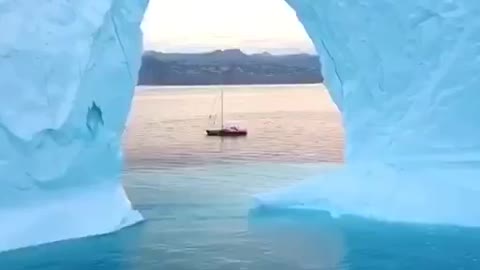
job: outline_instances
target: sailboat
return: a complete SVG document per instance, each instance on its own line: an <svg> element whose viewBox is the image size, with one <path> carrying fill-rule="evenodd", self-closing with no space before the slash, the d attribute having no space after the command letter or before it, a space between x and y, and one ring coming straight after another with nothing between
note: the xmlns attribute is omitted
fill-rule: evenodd
<svg viewBox="0 0 480 270"><path fill-rule="evenodd" d="M206 130L207 136L231 137L233 137L246 136L248 133L246 129L243 129L236 125L225 125L224 118L224 92L222 87L221 92L221 126L220 128L208 129Z"/></svg>

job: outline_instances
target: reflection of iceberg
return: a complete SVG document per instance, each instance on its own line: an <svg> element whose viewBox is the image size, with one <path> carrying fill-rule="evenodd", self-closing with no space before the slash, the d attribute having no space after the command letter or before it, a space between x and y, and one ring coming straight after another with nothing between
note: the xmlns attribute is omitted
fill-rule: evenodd
<svg viewBox="0 0 480 270"><path fill-rule="evenodd" d="M0 2L0 24L4 26L0 43L0 102L0 251L20 247L65 239L111 232L141 220L140 214L132 209L119 180L121 164L120 140L129 109L137 75L142 47L139 27L147 0L119 0L43 1L8 0Z"/></svg>
<svg viewBox="0 0 480 270"><path fill-rule="evenodd" d="M341 172L319 177L306 185L259 197L257 202L264 206L301 207L317 208L342 213L356 214L398 221L428 222L467 225L480 225L480 210L475 206L479 203L480 187L478 180L480 173L480 108L478 99L480 86L479 39L480 26L478 18L480 2L472 0L444 1L427 0L385 1L287 0L295 9L321 55L327 85L334 100L342 112L346 136L346 166Z"/></svg>
<svg viewBox="0 0 480 270"><path fill-rule="evenodd" d="M281 215L275 211L252 211L249 216L249 233L255 236L256 244L261 247L268 246L268 256L270 260L274 261L279 265L283 265L298 266L293 268L299 268L302 266L307 269L344 269L341 264L345 262L347 252L346 245L343 233L333 219L318 212L304 211L287 211L281 210Z"/></svg>

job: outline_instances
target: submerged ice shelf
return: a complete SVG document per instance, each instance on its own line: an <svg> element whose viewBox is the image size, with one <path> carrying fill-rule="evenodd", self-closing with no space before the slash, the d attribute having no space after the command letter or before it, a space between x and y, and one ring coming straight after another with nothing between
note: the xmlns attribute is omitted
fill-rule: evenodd
<svg viewBox="0 0 480 270"><path fill-rule="evenodd" d="M436 223L473 226L480 226L480 211L476 206L480 201L480 126L478 122L480 115L479 97L480 81L480 20L477 15L480 10L480 2L473 0L424 0L387 1L383 0L350 1L326 0L287 0L296 11L320 54L326 83L333 99L341 111L346 135L345 165L337 172L319 176L301 185L256 197L260 207L312 208L329 211L334 214L353 214L391 221Z"/></svg>
<svg viewBox="0 0 480 270"><path fill-rule="evenodd" d="M480 4L477 0L407 0L401 1L379 0L287 0L296 11L322 57L323 71L332 97L342 112L346 135L346 163L343 169L298 186L258 197L257 202L264 207L300 207L317 208L339 214L356 214L389 220L474 225L480 225L480 212L476 208L480 186L476 181L480 174L480 136L478 96L480 85L480 26L478 17ZM72 1L54 0L36 2L34 8L29 0L0 0L0 25L5 25L0 42L0 231L0 251L66 239L111 232L141 220L141 215L133 210L120 182L122 158L120 142L136 82L142 50L140 24L148 0L94 0Z"/></svg>

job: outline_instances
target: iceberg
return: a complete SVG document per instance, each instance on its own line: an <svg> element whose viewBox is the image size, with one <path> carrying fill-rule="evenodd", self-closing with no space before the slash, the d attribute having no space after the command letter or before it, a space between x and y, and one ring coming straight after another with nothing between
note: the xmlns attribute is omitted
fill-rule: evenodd
<svg viewBox="0 0 480 270"><path fill-rule="evenodd" d="M109 233L143 220L141 214L133 209L121 184L120 178L122 162L121 139L136 84L142 49L142 38L140 26L148 0L92 0L72 1L54 0L48 1L0 0L0 25L4 26L0 41L0 250L3 251L67 239Z"/></svg>
<svg viewBox="0 0 480 270"><path fill-rule="evenodd" d="M255 197L259 207L308 208L328 211L333 215L355 215L389 221L471 226L480 226L480 210L477 206L480 202L480 126L478 122L480 115L479 97L480 81L480 22L478 18L480 2L472 0L443 1L429 0L420 1L354 0L286 0L294 9L320 54L326 83L332 98L341 112L345 131L345 163L340 170L315 177L299 185Z"/></svg>
<svg viewBox="0 0 480 270"><path fill-rule="evenodd" d="M330 93L342 113L346 136L346 163L341 170L321 176L297 186L256 197L260 207L308 208L325 210L337 215L352 214L396 221L480 225L480 210L476 207L480 188L477 179L480 175L480 138L478 91L480 87L480 27L478 18L480 2L473 0L406 0L402 1L378 0L286 0L296 11L322 58L323 70ZM128 116L142 53L142 37L140 26L148 0L97 0L63 1L0 0L0 25L4 26L0 45L0 251L63 240L112 232L141 221L142 215L133 209L120 182L122 162L121 138Z"/></svg>

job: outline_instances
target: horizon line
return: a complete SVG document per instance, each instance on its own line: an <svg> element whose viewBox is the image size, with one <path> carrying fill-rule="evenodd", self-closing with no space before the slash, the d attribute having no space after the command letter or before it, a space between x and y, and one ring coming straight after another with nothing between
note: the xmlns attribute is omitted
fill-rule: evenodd
<svg viewBox="0 0 480 270"><path fill-rule="evenodd" d="M281 52L281 50L287 50L287 48L275 48L277 49L271 48L274 50L279 50L275 52L268 50L264 50L254 53L250 53L240 48L219 48L217 49L212 49L185 51L187 50L171 51L167 51L155 49L144 49L143 54L150 52L165 54L205 54L217 52L234 51L239 51L245 55L251 56L252 55L259 55L263 54L276 55L303 55L318 56L318 53L314 52L306 52L302 51L294 52Z"/></svg>

